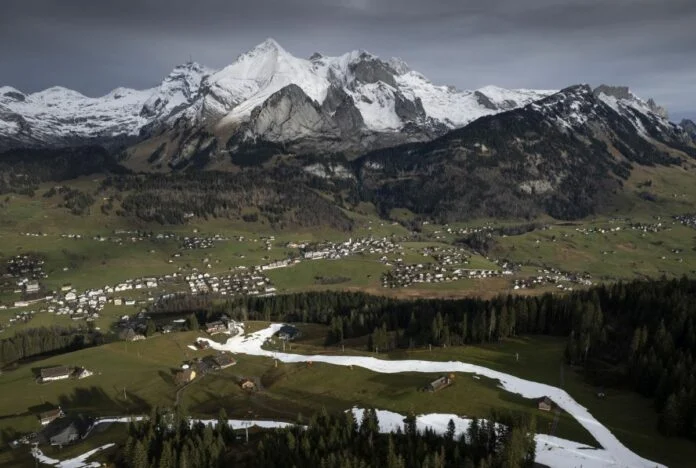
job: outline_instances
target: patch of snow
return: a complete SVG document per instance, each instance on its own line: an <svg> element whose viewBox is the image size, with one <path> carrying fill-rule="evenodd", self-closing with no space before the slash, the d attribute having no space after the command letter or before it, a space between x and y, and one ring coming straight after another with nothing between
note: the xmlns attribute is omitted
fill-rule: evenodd
<svg viewBox="0 0 696 468"><path fill-rule="evenodd" d="M339 164L331 164L327 165L319 163L315 163L304 167L303 170L318 177L327 179L331 178L348 179L353 178L353 174L344 166Z"/></svg>
<svg viewBox="0 0 696 468"><path fill-rule="evenodd" d="M381 82L376 83L360 84L355 91L350 91L356 106L360 112L367 128L371 130L380 131L391 131L400 129L403 125L403 123L395 111L395 90L390 86Z"/></svg>
<svg viewBox="0 0 696 468"><path fill-rule="evenodd" d="M77 457L70 459L61 461L45 456L41 450L37 447L32 448L32 454L36 460L41 463L61 468L76 468L99 467L102 465L97 462L87 462L88 459L100 451L107 449L115 445L114 443L110 443L89 451Z"/></svg>
<svg viewBox="0 0 696 468"><path fill-rule="evenodd" d="M544 434L536 434L535 438L536 444L536 462L551 467L565 467L602 468L616 466L615 460L604 450ZM471 423L471 419L461 417L455 414L432 413L428 414L416 415L416 426L419 431L429 429L438 434L445 434L450 420L455 424L455 438L465 435ZM375 410L379 423L379 430L383 433L395 432L400 428L403 433L405 421L405 415L385 410ZM352 412L357 423L362 420L364 409L353 407Z"/></svg>

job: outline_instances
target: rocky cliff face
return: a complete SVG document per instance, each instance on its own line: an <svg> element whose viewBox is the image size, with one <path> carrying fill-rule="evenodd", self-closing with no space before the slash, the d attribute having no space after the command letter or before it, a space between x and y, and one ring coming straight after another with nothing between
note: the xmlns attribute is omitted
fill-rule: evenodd
<svg viewBox="0 0 696 468"><path fill-rule="evenodd" d="M683 119L680 124L680 125L684 130L690 137L692 141L696 144L696 123L689 119Z"/></svg>

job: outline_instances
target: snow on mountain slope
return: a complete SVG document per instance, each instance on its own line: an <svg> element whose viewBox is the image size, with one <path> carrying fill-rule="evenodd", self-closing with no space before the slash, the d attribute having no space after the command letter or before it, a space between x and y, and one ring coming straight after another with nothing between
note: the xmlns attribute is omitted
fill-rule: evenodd
<svg viewBox="0 0 696 468"><path fill-rule="evenodd" d="M52 88L29 95L9 86L0 86L0 147L75 144L83 139L115 139L117 143L125 136L128 142L143 140L152 137L178 139L182 128L196 128L222 139L217 146L223 148L231 135L257 140L290 141L294 138L331 139L336 143L360 144L359 151L373 146L431 139L451 129L464 126L480 117L519 108L552 95L555 91L522 89L512 90L489 86L475 90L462 90L434 84L400 59L383 60L361 49L330 58L317 54L308 59L294 57L272 39L268 39L217 72L193 62L176 67L157 87L141 91L121 87L96 99L61 87ZM639 132L645 116L659 125L668 125L663 110L650 101L641 101L623 88L604 87L601 91L602 100L619 112L631 115ZM304 114L288 125L281 117L291 117L295 110L291 103L301 103ZM307 103L296 90L285 92L293 84L313 102ZM285 93L284 98L275 100L276 105L265 105L279 93ZM582 108L573 114L581 120ZM264 122L253 122L260 117Z"/></svg>
<svg viewBox="0 0 696 468"><path fill-rule="evenodd" d="M460 91L450 86L441 86L435 85L418 72L409 71L396 77L396 79L401 89L406 93L421 99L424 109L429 116L444 123L451 128L463 126L480 117L524 106L529 103L543 98L557 92L553 90L510 90L492 86L485 87L475 91Z"/></svg>
<svg viewBox="0 0 696 468"><path fill-rule="evenodd" d="M203 106L206 115L227 115L221 120L220 124L238 121L249 115L253 109L259 106L274 93L291 84L297 85L312 99L320 103L324 100L329 84L327 80L315 71L310 61L294 57L286 51L274 39L268 39L241 56L231 65L210 76L204 85L210 93L204 98Z"/></svg>
<svg viewBox="0 0 696 468"><path fill-rule="evenodd" d="M135 135L147 120L139 115L143 105L151 94L151 90L140 91L124 88L117 88L106 95L98 98L87 97L75 91L60 87L53 87L40 92L25 95L14 90L7 92L6 88L2 88L0 104L8 112L15 116L16 121L22 120L25 125L15 125L13 130L17 137L29 140L51 140L80 137L107 137L119 135Z"/></svg>
<svg viewBox="0 0 696 468"><path fill-rule="evenodd" d="M150 96L144 104L141 113L145 117L160 119L166 118L175 113L188 107L198 94L202 79L215 71L194 62L190 62L185 64L175 67L173 71L164 79L160 85Z"/></svg>

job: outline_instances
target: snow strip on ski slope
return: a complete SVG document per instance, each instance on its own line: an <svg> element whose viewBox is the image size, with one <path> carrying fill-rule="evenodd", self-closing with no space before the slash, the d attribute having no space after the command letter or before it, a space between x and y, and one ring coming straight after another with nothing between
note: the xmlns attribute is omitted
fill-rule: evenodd
<svg viewBox="0 0 696 468"><path fill-rule="evenodd" d="M598 450L586 445L543 434L536 434L536 462L552 467L564 467L603 468L616 466L614 458L605 450ZM423 431L428 428L439 434L444 434L447 430L448 421L452 420L455 425L455 435L458 437L465 434L472 420L452 414L433 413L416 416L416 425L419 431ZM64 468L95 467L101 466L96 462L86 463L86 460L98 451L109 447L114 444L108 444L73 459L62 461L51 459L45 456L37 447L31 452L40 462L59 466ZM376 410L379 423L379 430L383 433L396 432L399 428L403 429L405 416L397 413L385 410ZM289 427L294 424L282 421L262 420L249 420L229 419L228 423L230 427L237 430L252 427L268 429ZM102 418L95 422L95 426L104 423L125 423L143 420L144 416L130 416L132 417ZM361 421L364 412L363 408L352 408L352 412L356 421ZM192 419L192 421L215 426L218 420L208 420Z"/></svg>
<svg viewBox="0 0 696 468"><path fill-rule="evenodd" d="M615 467L616 463L614 459L607 451L595 448L582 444L544 434L536 434L535 438L536 446L536 462L551 467L571 467L596 468ZM420 432L428 428L438 434L445 434L450 420L455 423L455 437L465 435L472 419L462 418L454 414L447 414L433 413L433 414L416 415L416 426ZM394 412L383 410L376 410L379 423L379 429L381 433L396 432L400 427L403 432L405 416ZM353 407L352 412L356 421L362 421L364 409Z"/></svg>
<svg viewBox="0 0 696 468"><path fill-rule="evenodd" d="M480 366L457 361L442 362L418 360L383 360L372 357L354 356L297 355L261 349L262 345L278 331L284 324L272 324L267 328L248 335L240 334L229 339L223 344L204 338L214 350L274 358L289 363L312 361L344 366L357 366L381 373L417 372L432 373L443 373L456 372L477 374L499 381L502 389L532 399L548 396L559 406L574 417L595 439L603 449L594 450L594 455L604 460L602 466L641 467L656 467L661 465L643 458L634 453L625 446L583 406L578 403L565 391L553 386L527 380ZM567 460L562 464L554 466L568 466Z"/></svg>
<svg viewBox="0 0 696 468"><path fill-rule="evenodd" d="M87 462L86 460L98 452L116 445L113 443L109 443L85 453L77 457L70 459L61 461L45 456L41 450L37 447L32 448L32 454L36 460L37 460L41 463L50 465L61 468L76 468L95 467L99 467L102 465L97 462Z"/></svg>
<svg viewBox="0 0 696 468"><path fill-rule="evenodd" d="M94 468L102 466L99 462L87 462L86 460L98 452L111 447L115 443L109 443L74 458L62 461L48 457L37 447L32 448L32 456L41 463L51 465L60 468ZM295 425L289 422L265 420L249 420L231 419L227 421L231 428L236 430L254 427L258 427L264 429L283 428ZM128 417L104 418L97 419L92 428L100 424L109 423L128 423L132 421L140 421L146 418L143 416L132 416ZM217 420L197 419L192 419L191 422L214 426L217 424Z"/></svg>

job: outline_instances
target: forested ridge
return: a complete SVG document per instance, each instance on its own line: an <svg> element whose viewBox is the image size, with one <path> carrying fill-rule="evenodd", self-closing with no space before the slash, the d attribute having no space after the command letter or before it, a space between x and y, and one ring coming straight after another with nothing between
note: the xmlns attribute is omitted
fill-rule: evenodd
<svg viewBox="0 0 696 468"><path fill-rule="evenodd" d="M327 225L345 231L352 229L352 222L337 206L316 193L311 187L291 179L291 173L274 175L251 169L235 174L220 172L180 173L170 174L153 174L134 176L117 176L106 178L99 190L103 192L110 191L125 193L117 214L134 216L146 221L164 224L182 224L191 216L207 219L214 218L242 219L246 221L264 220L275 227Z"/></svg>
<svg viewBox="0 0 696 468"><path fill-rule="evenodd" d="M179 298L159 305L159 309L197 314L200 322L225 313L238 320L254 320L321 323L329 326L326 345L340 344L343 339L367 336L369 350L387 351L391 349L430 345L441 346L486 343L521 334L538 334L568 337L566 359L569 364L581 368L590 382L601 387L626 387L654 399L655 407L660 414L660 430L666 434L696 438L696 280L684 278L672 280L637 281L598 286L564 295L547 294L535 297L502 296L489 300L476 299L407 301L358 293L333 292L305 293L260 298L243 297L216 304L207 297Z"/></svg>
<svg viewBox="0 0 696 468"><path fill-rule="evenodd" d="M324 410L310 419L284 429L265 430L260 434L254 434L248 445L228 426L226 412L222 409L215 426L191 422L179 407L174 414L156 408L149 419L130 424L126 444L117 461L117 465L135 468L212 467L218 466L267 467L298 467L355 468L382 466L388 468L439 468L450 467L505 468L532 467L535 458L534 423L528 416L509 413L492 415L499 424L475 419L465 435L456 437L454 422L450 421L446 435L439 435L429 430L422 432L417 429L414 415L406 416L402 429L393 434L380 434L376 411L364 410L361 422L356 420L351 412L329 414Z"/></svg>

